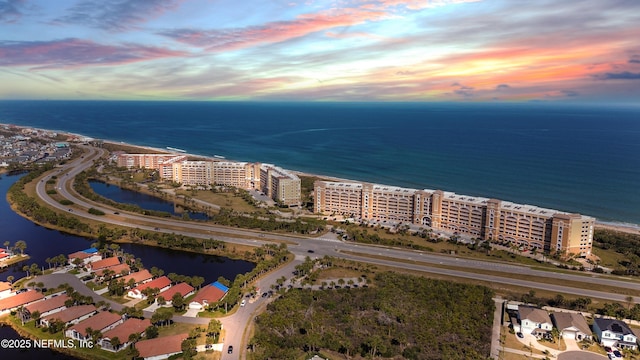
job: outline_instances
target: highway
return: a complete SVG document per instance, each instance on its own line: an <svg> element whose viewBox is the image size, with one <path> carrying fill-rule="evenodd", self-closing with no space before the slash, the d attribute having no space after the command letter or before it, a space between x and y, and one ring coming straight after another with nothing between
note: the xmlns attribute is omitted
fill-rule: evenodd
<svg viewBox="0 0 640 360"><path fill-rule="evenodd" d="M255 231L230 228L210 224L194 223L171 219L161 219L125 212L118 210L119 214L107 217L92 215L76 208L73 215L125 227L133 227L153 231L168 232L200 238L212 238L230 243L257 246L270 242L287 241L289 250L296 256L296 262L278 271L278 277L269 276L260 280L262 289L267 289L280 276L290 277L293 267L307 256L321 258L325 255L368 263L431 273L444 276L464 278L493 283L518 286L605 300L626 302L626 295L596 290L604 285L632 290L636 293L633 299L635 303L640 303L640 282L620 277L602 276L598 274L585 274L537 270L528 266L511 264L504 262L474 260L449 255L345 242L335 239L330 233L317 238L271 234L261 234ZM59 194L70 200L77 206L87 209L93 207L111 215L115 210L98 203L90 203L72 190L71 184L74 176L91 166L94 160L104 155L104 150L88 146L83 146L86 152L82 158L71 161L55 171L45 176L36 186L37 195L49 205L64 211L69 211L69 207L60 204L46 194L46 183L53 175L57 175L58 181L56 189ZM227 333L227 337L222 359L237 359L241 350L241 339L244 331L253 319L254 313L268 299L260 299L238 310L231 316L221 319ZM587 284L582 288L542 283L535 280L540 277ZM500 273L522 275L517 279L496 275ZM227 354L227 345L234 345L234 354ZM493 271L494 275L482 274L478 270ZM168 229L173 227L186 229L181 231ZM368 257L363 255L384 257L384 259ZM215 232L215 235L206 235L206 232ZM447 269L442 267L454 267L457 269ZM136 225L130 224L135 220Z"/></svg>

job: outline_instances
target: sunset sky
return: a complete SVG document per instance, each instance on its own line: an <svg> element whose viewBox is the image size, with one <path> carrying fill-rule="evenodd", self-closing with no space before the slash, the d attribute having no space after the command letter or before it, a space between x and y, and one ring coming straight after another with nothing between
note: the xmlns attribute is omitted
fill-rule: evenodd
<svg viewBox="0 0 640 360"><path fill-rule="evenodd" d="M640 0L627 0L291 0L0 0L0 99L69 99L350 101L564 101L571 102L638 103L640 98Z"/></svg>

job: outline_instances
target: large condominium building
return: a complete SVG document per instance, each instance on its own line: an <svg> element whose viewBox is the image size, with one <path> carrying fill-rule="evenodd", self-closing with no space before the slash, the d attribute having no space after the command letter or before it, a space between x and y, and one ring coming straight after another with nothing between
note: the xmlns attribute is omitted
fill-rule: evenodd
<svg viewBox="0 0 640 360"><path fill-rule="evenodd" d="M158 170L160 178L187 185L220 185L231 186L244 189L259 189L276 201L288 206L298 206L301 202L301 191L300 180L296 175L276 166L267 164L226 161L187 161L187 155L157 154L119 154L117 160L119 166L130 168L138 167Z"/></svg>
<svg viewBox="0 0 640 360"><path fill-rule="evenodd" d="M174 182L180 183L186 185L208 185L212 183L213 175L213 162L209 161L184 161L180 162L172 163L172 178Z"/></svg>
<svg viewBox="0 0 640 360"><path fill-rule="evenodd" d="M298 176L283 169L270 164L262 164L260 167L260 189L268 196L274 200L284 205L291 206L299 206L301 202L301 182Z"/></svg>
<svg viewBox="0 0 640 360"><path fill-rule="evenodd" d="M396 223L403 222L487 240L500 241L508 241L519 246L533 247L550 251L587 256L591 253L594 219L590 217L527 205L522 205L499 200L462 195L438 190L420 190L373 184L340 182L317 181L314 186L314 212L326 214L338 214L368 220Z"/></svg>
<svg viewBox="0 0 640 360"><path fill-rule="evenodd" d="M186 160L186 155L164 154L124 154L119 154L117 160L118 166L123 167L132 168L137 167L157 170L161 164L168 162L172 163L178 161Z"/></svg>
<svg viewBox="0 0 640 360"><path fill-rule="evenodd" d="M213 183L221 185L232 186L245 189L260 189L260 165L257 163L235 162L226 161L222 162L213 162Z"/></svg>

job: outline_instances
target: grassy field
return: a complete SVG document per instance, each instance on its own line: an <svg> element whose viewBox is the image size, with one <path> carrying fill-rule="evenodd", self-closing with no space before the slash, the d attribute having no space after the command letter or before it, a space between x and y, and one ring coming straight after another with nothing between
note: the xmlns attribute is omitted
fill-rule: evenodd
<svg viewBox="0 0 640 360"><path fill-rule="evenodd" d="M191 191L183 190L176 190L176 195L184 195L222 207L231 208L239 212L249 213L256 212L261 212L266 214L266 211L248 204L242 197L235 196L231 193L215 193L211 191L201 190L196 191L193 195Z"/></svg>

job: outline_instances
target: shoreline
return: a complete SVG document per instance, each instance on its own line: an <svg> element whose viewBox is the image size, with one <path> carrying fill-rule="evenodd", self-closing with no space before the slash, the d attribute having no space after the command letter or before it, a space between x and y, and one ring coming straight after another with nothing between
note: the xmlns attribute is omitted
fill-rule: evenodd
<svg viewBox="0 0 640 360"><path fill-rule="evenodd" d="M97 139L84 135L61 130L53 130L12 124L18 128L27 128L45 131L50 131L75 137L96 140L100 140L107 144L115 146L123 146L161 153L169 154L184 155L195 158L218 162L224 161L237 162L242 162L241 160L237 160L204 155L194 154L187 152L182 153L156 147L150 146L127 143L120 141L105 139ZM634 234L640 234L640 224L636 224L625 222L607 221L599 220L597 217L593 216L595 220L595 228L607 230L611 230ZM315 177L330 181L349 182L356 183L365 181L356 180L305 172L296 170L285 169L298 176ZM4 124L0 123L0 125L11 125L9 124Z"/></svg>

